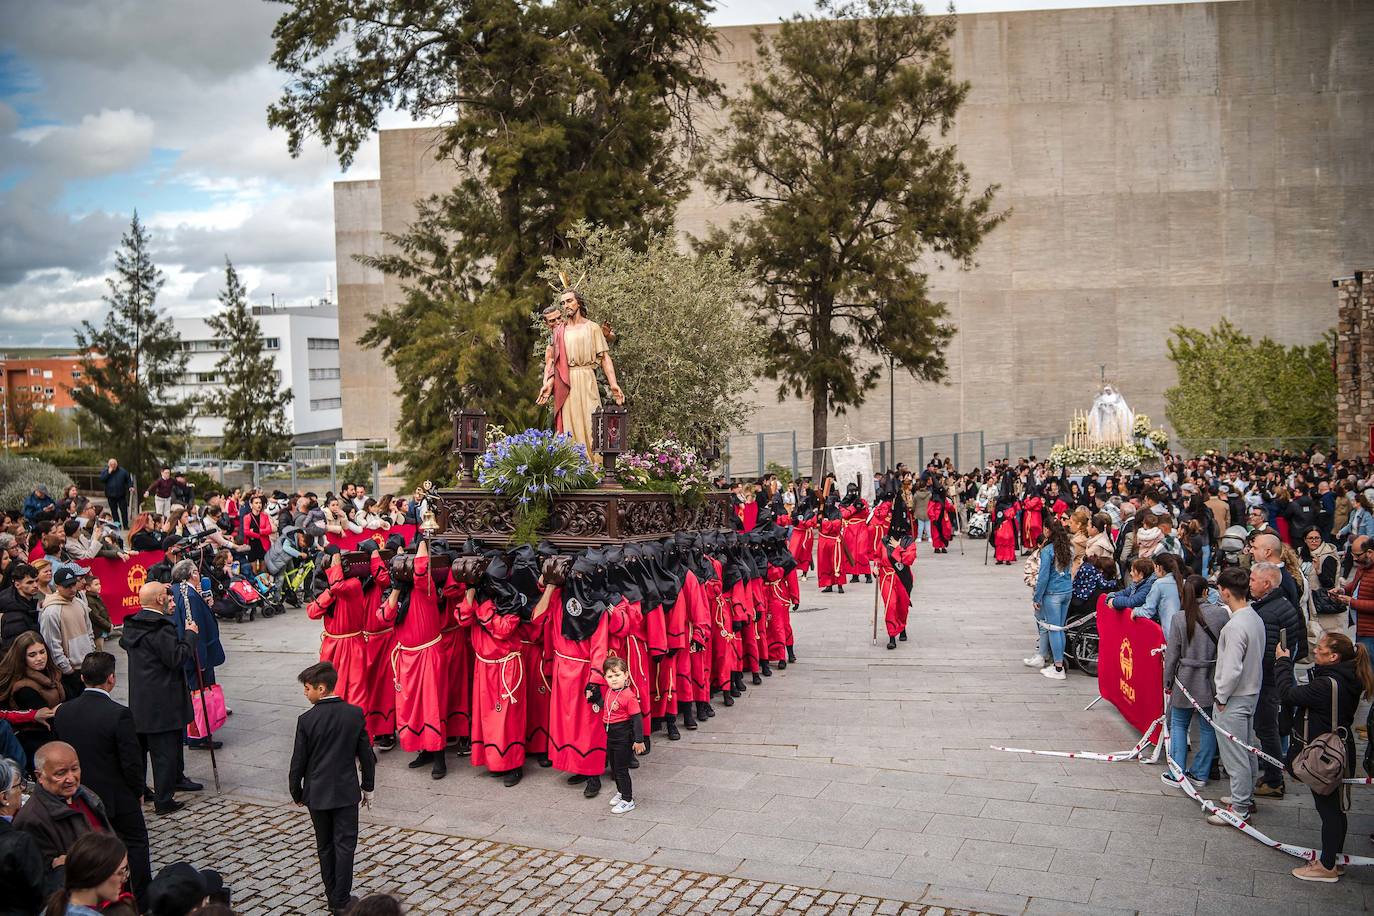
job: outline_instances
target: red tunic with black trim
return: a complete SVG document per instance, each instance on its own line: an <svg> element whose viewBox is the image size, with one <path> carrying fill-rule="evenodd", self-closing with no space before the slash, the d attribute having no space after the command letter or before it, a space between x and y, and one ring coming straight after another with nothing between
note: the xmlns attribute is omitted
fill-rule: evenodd
<svg viewBox="0 0 1374 916"><path fill-rule="evenodd" d="M767 570L767 579L765 588L768 605L766 636L766 658L772 662L786 661L786 650L791 637L790 612L792 604L791 591L787 576L781 567L770 565Z"/></svg>
<svg viewBox="0 0 1374 916"><path fill-rule="evenodd" d="M711 618L711 664L710 683L728 689L732 672L741 671L741 649L739 635L732 630L733 610L730 602L723 594L721 578L723 564L714 558L709 558L716 571L716 576L703 584Z"/></svg>
<svg viewBox="0 0 1374 916"><path fill-rule="evenodd" d="M938 499L932 498L927 509L927 517L930 522L930 527L932 544L935 549L945 549L952 540L954 507L947 499Z"/></svg>
<svg viewBox="0 0 1374 916"><path fill-rule="evenodd" d="M472 690L474 674L474 664L468 630L473 624L474 596L450 579L443 592L450 611L441 633L441 646L445 655L445 663L448 673L448 691L446 707L446 720L447 734L451 737L467 737L471 735L472 712Z"/></svg>
<svg viewBox="0 0 1374 916"><path fill-rule="evenodd" d="M395 642L394 628L383 616L383 598L391 583L389 567L383 562L380 568L374 572L372 583L364 589L365 627L363 635L365 696L362 706L365 713L365 727L371 738L394 734L396 727L395 713L397 692L391 666L391 657Z"/></svg>
<svg viewBox="0 0 1374 916"><path fill-rule="evenodd" d="M677 697L679 704L709 700L709 667L711 636L710 611L703 585L692 570L688 570L678 600L679 605L685 603L684 613L687 629L686 640L688 645L677 654Z"/></svg>
<svg viewBox="0 0 1374 916"><path fill-rule="evenodd" d="M845 583L842 541L843 523L841 519L826 519L820 522L817 552L818 585L823 588Z"/></svg>
<svg viewBox="0 0 1374 916"><path fill-rule="evenodd" d="M653 673L653 685L649 706L650 713L655 719L677 713L679 699L677 689L679 655L686 652L689 640L688 632L687 609L680 591L671 608L664 607L663 615L666 631L667 649L669 654L654 656ZM682 664L688 662L684 657Z"/></svg>
<svg viewBox="0 0 1374 916"><path fill-rule="evenodd" d="M522 622L519 628L522 658L524 666L526 713L526 755L548 753L548 716L551 697L550 664L546 663L543 656L544 621L540 619L530 622Z"/></svg>
<svg viewBox="0 0 1374 916"><path fill-rule="evenodd" d="M402 621L396 623L394 613L384 612L384 619L395 624L396 643L392 651L391 666L397 691L396 714L398 742L403 750L410 752L443 750L446 744L449 683L447 657L442 645L441 631L447 620L440 588L436 586L430 574L428 556L417 556L414 561L414 580L408 611ZM463 583L456 583L461 593Z"/></svg>
<svg viewBox="0 0 1374 916"><path fill-rule="evenodd" d="M309 619L322 619L324 627L321 639L320 660L331 662L338 673L336 692L345 702L366 709L367 698L366 653L363 636L367 621L367 610L362 579L345 578L343 568L330 565L325 569L328 588L306 606ZM385 564L378 555L371 560L373 576Z"/></svg>
<svg viewBox="0 0 1374 916"><path fill-rule="evenodd" d="M608 653L624 659L637 697L647 696L651 686L651 667L644 629L644 619L640 602L623 600L607 612L610 617L608 625ZM647 729L650 723L644 722L642 730Z"/></svg>
<svg viewBox="0 0 1374 916"><path fill-rule="evenodd" d="M872 573L869 563L868 527L866 520L868 505L862 499L850 506L841 508L843 523L843 536L845 545L848 549L848 557L843 570L846 575L867 575Z"/></svg>
<svg viewBox="0 0 1374 916"><path fill-rule="evenodd" d="M789 538L788 548L797 564L797 571L802 574L808 573L812 565L812 555L815 543L817 521L815 516L795 523Z"/></svg>
<svg viewBox="0 0 1374 916"><path fill-rule="evenodd" d="M917 555L917 544L913 541L909 546L892 548L885 545L879 556L877 563L880 593L884 604L886 629L889 637L895 637L907 627L911 595L897 575L896 563L911 568L913 573Z"/></svg>
<svg viewBox="0 0 1374 916"><path fill-rule="evenodd" d="M1015 560L1017 551L1015 518L1020 502L1002 509L997 520L997 527L994 534L995 560L1003 562L1010 562Z"/></svg>
<svg viewBox="0 0 1374 916"><path fill-rule="evenodd" d="M1022 544L1025 549L1032 549L1039 543L1043 530L1043 519L1044 499L1038 496L1030 496L1023 501L1022 537Z"/></svg>
<svg viewBox="0 0 1374 916"><path fill-rule="evenodd" d="M476 604L473 612L474 622L470 630L474 667L472 698L472 762L474 766L485 766L494 771L507 771L523 765L526 754L526 731L525 670L519 631L521 622L518 614L497 614L494 602L487 600Z"/></svg>
<svg viewBox="0 0 1374 916"><path fill-rule="evenodd" d="M571 640L562 634L564 604L560 588L551 598L544 637L545 657L552 665L552 694L549 716L549 756L554 767L566 773L599 776L606 770L606 736L599 709L594 709L586 696L587 689L594 685L606 689L602 669L607 653L609 617L604 613L591 636L581 641Z"/></svg>

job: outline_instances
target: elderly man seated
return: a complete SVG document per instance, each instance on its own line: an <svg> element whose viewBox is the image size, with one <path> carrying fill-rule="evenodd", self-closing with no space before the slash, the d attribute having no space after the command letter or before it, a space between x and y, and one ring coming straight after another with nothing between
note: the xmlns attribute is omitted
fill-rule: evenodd
<svg viewBox="0 0 1374 916"><path fill-rule="evenodd" d="M48 870L47 883L50 892L61 887L67 852L81 835L93 831L113 833L103 802L95 793L81 784L81 765L73 746L61 741L53 741L41 746L35 754L35 771L39 785L13 820L13 826L30 834L36 841Z"/></svg>

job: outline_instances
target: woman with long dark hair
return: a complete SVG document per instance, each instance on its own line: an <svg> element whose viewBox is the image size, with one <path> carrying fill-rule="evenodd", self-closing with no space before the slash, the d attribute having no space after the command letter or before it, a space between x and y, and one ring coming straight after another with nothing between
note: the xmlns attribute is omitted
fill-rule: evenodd
<svg viewBox="0 0 1374 916"><path fill-rule="evenodd" d="M51 896L44 911L44 916L97 916L111 912L108 906L121 900L123 887L128 877L128 857L124 844L114 835L93 830L80 836L67 853L63 879L63 887ZM121 907L119 912L129 912Z"/></svg>
<svg viewBox="0 0 1374 916"><path fill-rule="evenodd" d="M28 759L18 762L32 773L32 760L37 749L54 738L49 722L56 707L66 699L61 673L38 632L27 631L18 636L0 663L0 708L15 710L39 710L36 721L15 726L15 733Z"/></svg>
<svg viewBox="0 0 1374 916"><path fill-rule="evenodd" d="M1175 615L1166 633L1167 643L1164 666L1164 682L1169 701L1169 756L1196 788L1205 785L1217 752L1216 735L1208 721L1214 700L1213 673L1215 666L1219 634L1230 617L1226 607L1207 601L1209 585L1202 575L1190 575L1182 588L1181 613ZM1190 764L1188 758L1190 726L1195 708L1182 691L1174 691L1175 681L1182 685L1198 703L1206 717L1200 717L1199 739ZM1160 775L1165 785L1177 788L1182 784L1169 770Z"/></svg>
<svg viewBox="0 0 1374 916"><path fill-rule="evenodd" d="M1305 685L1297 682L1290 653L1282 643L1275 650L1274 676L1281 702L1295 711L1287 760L1290 770L1294 760L1312 739L1335 730L1344 738L1346 764L1344 778L1354 775L1355 747L1351 730L1360 698L1374 698L1374 675L1365 646L1356 644L1342 631L1328 631L1321 636L1313 650L1314 663ZM1302 880L1335 884L1341 876L1336 863L1343 849L1348 823L1345 808L1348 802L1348 787L1342 786L1327 795L1312 791L1312 797L1321 822L1321 850L1318 859L1292 870L1292 874Z"/></svg>
<svg viewBox="0 0 1374 916"><path fill-rule="evenodd" d="M1046 678L1065 680L1064 661L1065 634L1061 629L1047 629L1039 624L1062 628L1066 622L1069 603L1072 596L1072 561L1073 553L1068 532L1056 517L1051 516L1046 519L1045 536L1039 551L1039 568L1033 596L1033 603L1039 634L1038 655L1022 661L1029 667L1039 667Z"/></svg>

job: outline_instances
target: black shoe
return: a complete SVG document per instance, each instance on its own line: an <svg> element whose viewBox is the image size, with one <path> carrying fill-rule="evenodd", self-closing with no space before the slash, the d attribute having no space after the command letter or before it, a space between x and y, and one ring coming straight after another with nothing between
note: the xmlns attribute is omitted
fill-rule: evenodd
<svg viewBox="0 0 1374 916"><path fill-rule="evenodd" d="M777 666L779 670L786 670L788 663L785 659L777 661Z"/></svg>
<svg viewBox="0 0 1374 916"><path fill-rule="evenodd" d="M871 574L865 574L864 579L865 583L870 584L874 581Z"/></svg>
<svg viewBox="0 0 1374 916"><path fill-rule="evenodd" d="M786 650L787 654L787 659L790 664L795 664L797 660L794 651L794 647L789 645Z"/></svg>
<svg viewBox="0 0 1374 916"><path fill-rule="evenodd" d="M833 593L833 586L827 586L819 590L823 593Z"/></svg>
<svg viewBox="0 0 1374 916"><path fill-rule="evenodd" d="M669 717L665 719L668 740L673 741L681 740L681 735L677 725L675 717Z"/></svg>
<svg viewBox="0 0 1374 916"><path fill-rule="evenodd" d="M904 642L909 640L905 628L899 633L899 640Z"/></svg>
<svg viewBox="0 0 1374 916"><path fill-rule="evenodd" d="M734 697L731 692L725 692L723 696L722 703L724 707L732 707L734 704Z"/></svg>
<svg viewBox="0 0 1374 916"><path fill-rule="evenodd" d="M447 768L446 759L443 753L440 752L435 755L431 772L431 778L435 780L443 779L447 774Z"/></svg>
<svg viewBox="0 0 1374 916"><path fill-rule="evenodd" d="M223 747L223 742L218 740L193 739L187 741L186 747L190 749L203 750L213 749L218 750Z"/></svg>
<svg viewBox="0 0 1374 916"><path fill-rule="evenodd" d="M186 807L186 803L174 799L161 806L155 806L154 813L158 815L166 815L174 813Z"/></svg>
<svg viewBox="0 0 1374 916"><path fill-rule="evenodd" d="M632 754L629 761L627 765L629 769L638 769L640 766L640 762L637 756Z"/></svg>
<svg viewBox="0 0 1374 916"><path fill-rule="evenodd" d="M860 581L859 575L855 574L852 574L849 580L851 584L856 583Z"/></svg>
<svg viewBox="0 0 1374 916"><path fill-rule="evenodd" d="M539 768L549 768L552 766L552 762L550 758L546 753L537 757L537 761Z"/></svg>
<svg viewBox="0 0 1374 916"><path fill-rule="evenodd" d="M599 793L601 789L601 780L599 776L592 776L587 778L586 784L584 788L584 797L589 798L595 798Z"/></svg>
<svg viewBox="0 0 1374 916"><path fill-rule="evenodd" d="M709 701L696 701L696 715L698 720L714 718L715 712Z"/></svg>
<svg viewBox="0 0 1374 916"><path fill-rule="evenodd" d="M461 755L465 756L471 753L471 738L465 736L459 738L457 743L456 752Z"/></svg>
<svg viewBox="0 0 1374 916"><path fill-rule="evenodd" d="M765 677L772 677L772 672L769 661L765 660L761 660L760 665L760 672Z"/></svg>
<svg viewBox="0 0 1374 916"><path fill-rule="evenodd" d="M580 774L573 774L568 777L566 781L570 784L580 784L585 782L590 778L586 775Z"/></svg>
<svg viewBox="0 0 1374 916"><path fill-rule="evenodd" d="M754 672L751 676L751 683L754 685L762 685L762 678L758 672Z"/></svg>
<svg viewBox="0 0 1374 916"><path fill-rule="evenodd" d="M387 752L394 749L397 745L397 741L394 734L380 736L374 740L374 747L381 752Z"/></svg>
<svg viewBox="0 0 1374 916"><path fill-rule="evenodd" d="M512 787L516 785L521 781L523 774L523 767L518 767L507 772L504 776L503 783L505 787Z"/></svg>
<svg viewBox="0 0 1374 916"><path fill-rule="evenodd" d="M887 650L892 650L896 649L897 645L895 638L890 636L886 646Z"/></svg>
<svg viewBox="0 0 1374 916"><path fill-rule="evenodd" d="M421 751L413 760L408 763L408 767L412 769L417 769L433 762L435 752L427 751Z"/></svg>
<svg viewBox="0 0 1374 916"><path fill-rule="evenodd" d="M174 788L176 791L189 792L196 792L204 790L204 785L184 777L175 784Z"/></svg>
<svg viewBox="0 0 1374 916"><path fill-rule="evenodd" d="M692 703L684 703L681 710L682 718L682 727L689 730L697 730L698 726L695 715Z"/></svg>
<svg viewBox="0 0 1374 916"><path fill-rule="evenodd" d="M841 585L837 587L837 589L839 594L845 594L843 585Z"/></svg>

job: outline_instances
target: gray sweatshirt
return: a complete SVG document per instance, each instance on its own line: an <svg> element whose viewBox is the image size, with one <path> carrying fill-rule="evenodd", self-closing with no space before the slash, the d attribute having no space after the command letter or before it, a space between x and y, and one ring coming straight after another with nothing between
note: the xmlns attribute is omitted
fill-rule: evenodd
<svg viewBox="0 0 1374 916"><path fill-rule="evenodd" d="M1192 708L1186 696L1174 687L1175 677L1204 709L1213 704L1213 671L1215 667L1217 649L1221 634L1230 620L1226 606L1209 602L1201 605L1202 618L1211 632L1211 637L1200 623L1196 628L1192 640L1187 639L1186 614L1180 611L1174 614L1171 624L1165 657L1165 687L1172 691L1170 705L1175 708Z"/></svg>
<svg viewBox="0 0 1374 916"><path fill-rule="evenodd" d="M1257 695L1261 689L1263 673L1262 668L1266 642L1264 622L1248 603L1234 612L1220 633L1215 672L1215 703L1225 704L1234 696Z"/></svg>

